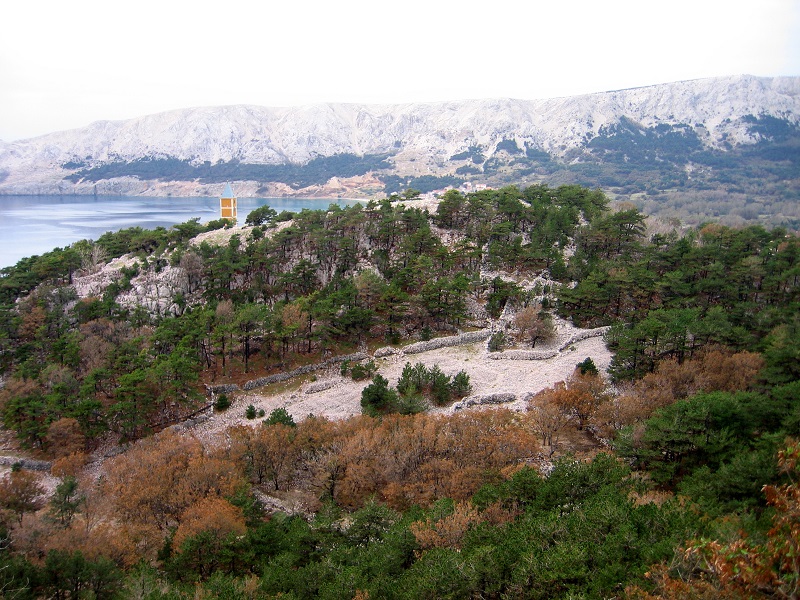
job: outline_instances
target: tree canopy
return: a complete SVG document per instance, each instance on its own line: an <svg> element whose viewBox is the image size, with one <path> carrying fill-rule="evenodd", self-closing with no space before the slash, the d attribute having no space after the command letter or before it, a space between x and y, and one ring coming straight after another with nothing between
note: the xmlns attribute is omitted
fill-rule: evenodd
<svg viewBox="0 0 800 600"><path fill-rule="evenodd" d="M0 480L1 515L0 590L19 590L19 597L112 597L136 586L143 597L307 598L638 597L774 597L794 588L790 533L796 526L796 439L800 434L800 334L800 239L785 230L710 224L684 230L656 226L627 204L612 210L602 192L571 185L446 192L434 213L404 205L423 188L415 185L401 197L284 216L264 207L219 245L189 241L210 226L191 221L169 229L127 229L28 259L0 271L0 417L28 450L53 460L54 489L44 501L40 476L15 468ZM435 338L491 319L507 342L537 349L553 337L556 316L584 327L609 326L605 340L614 357L606 373L588 356L575 356L575 371L550 388L529 394L524 410L430 411L471 393L470 375L409 362L395 383L380 374L379 360L337 364L361 349ZM227 430L224 445L210 445L170 427L211 406L206 390L263 376L295 372L324 361L364 382L361 415L335 422L313 415L295 421L285 408ZM105 261L126 254L129 260L106 284L80 296L74 282L98 274ZM112 443L128 450L109 460L100 480L81 475L91 453ZM564 455L576 440L592 440L591 455ZM130 301L145 289L148 301Z"/></svg>

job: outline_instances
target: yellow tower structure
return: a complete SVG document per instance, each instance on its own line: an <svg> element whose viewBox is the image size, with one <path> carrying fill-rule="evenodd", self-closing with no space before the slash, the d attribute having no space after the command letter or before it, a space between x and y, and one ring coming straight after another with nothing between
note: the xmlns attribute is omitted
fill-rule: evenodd
<svg viewBox="0 0 800 600"><path fill-rule="evenodd" d="M228 219L235 223L237 219L237 199L234 195L230 183L226 183L226 185L222 195L220 198L220 214L221 218Z"/></svg>

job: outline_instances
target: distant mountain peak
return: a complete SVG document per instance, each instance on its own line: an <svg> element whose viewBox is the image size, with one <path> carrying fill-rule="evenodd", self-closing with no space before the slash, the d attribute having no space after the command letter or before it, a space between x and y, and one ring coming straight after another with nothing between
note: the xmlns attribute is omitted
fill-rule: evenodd
<svg viewBox="0 0 800 600"><path fill-rule="evenodd" d="M209 184L218 185L220 176L235 183L240 194L356 195L375 196L421 177L433 178L431 184L460 181L496 185L509 181L569 181L575 165L620 159L624 141L631 161L667 161L679 172L691 167L689 158L660 145L684 143L686 152L723 151L764 141L781 127L758 119L776 119L789 128L797 128L800 111L800 77L735 76L683 81L567 97L536 100L497 98L443 102L368 105L331 103L275 108L241 105L179 109L126 120L93 122L86 127L0 145L0 193L88 193L210 195ZM606 188L602 180L587 180L588 167L578 182ZM297 172L304 165L313 165L314 177ZM637 127L643 143L622 130ZM332 189L329 180L335 177L337 187L350 182L350 187Z"/></svg>

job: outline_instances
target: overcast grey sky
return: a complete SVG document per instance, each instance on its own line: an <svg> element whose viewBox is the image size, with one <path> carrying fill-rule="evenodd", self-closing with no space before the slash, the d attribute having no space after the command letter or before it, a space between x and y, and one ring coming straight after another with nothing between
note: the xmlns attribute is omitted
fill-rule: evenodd
<svg viewBox="0 0 800 600"><path fill-rule="evenodd" d="M105 0L27 0L4 3L0 39L0 140L9 141L82 126L97 120L129 118L176 108L230 104L290 106L326 102L394 103L505 97L528 99L558 97L706 77L746 74L762 76L800 75L800 0L673 0L668 2L633 0L495 0L476 3L463 0L408 0L384 3L362 0L226 1L140 0L122 3Z"/></svg>

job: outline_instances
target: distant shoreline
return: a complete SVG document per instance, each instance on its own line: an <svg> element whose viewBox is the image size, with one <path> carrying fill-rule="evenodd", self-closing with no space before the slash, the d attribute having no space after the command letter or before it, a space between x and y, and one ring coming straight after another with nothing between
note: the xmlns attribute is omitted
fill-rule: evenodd
<svg viewBox="0 0 800 600"><path fill-rule="evenodd" d="M41 197L64 198L87 198L96 197L111 198L115 197L126 198L134 197L145 198L171 198L180 199L197 198L218 199L220 195L208 194L188 194L184 195L168 194L134 194L130 193L122 194L104 193L100 194L82 193L65 193L61 194L47 193L14 193L0 192L0 198L9 197ZM368 201L370 198L362 197L295 195L246 196L242 195L236 197L241 200L258 200L269 199L292 200L324 200L361 202Z"/></svg>
<svg viewBox="0 0 800 600"><path fill-rule="evenodd" d="M151 230L161 227L167 228L194 219L204 223L220 218L219 196L200 195L188 196L89 194L0 194L0 268L12 266L22 259L50 251L57 247L65 247L83 239L96 240L104 233L134 227ZM299 212L304 209L321 210L332 204L344 206L367 202L367 199L303 197L238 197L238 221L243 224L250 211L267 204L278 212Z"/></svg>

